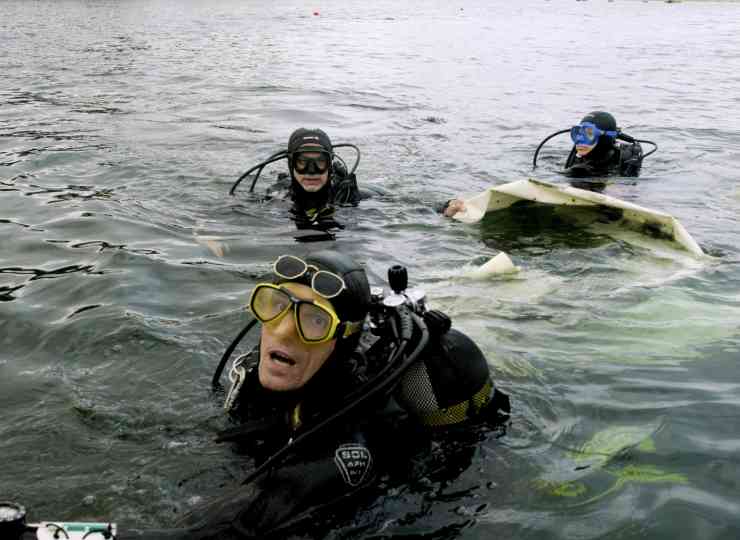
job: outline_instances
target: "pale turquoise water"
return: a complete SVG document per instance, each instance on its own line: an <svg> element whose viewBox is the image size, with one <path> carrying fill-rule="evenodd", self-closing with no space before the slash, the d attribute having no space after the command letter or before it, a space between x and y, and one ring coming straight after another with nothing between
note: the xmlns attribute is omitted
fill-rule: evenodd
<svg viewBox="0 0 740 540"><path fill-rule="evenodd" d="M363 149L359 181L389 191L341 217L347 226L333 245L363 260L379 283L390 265L403 262L418 285L485 349L499 384L514 397L515 416L506 438L484 440L465 472L448 484L410 486L357 515L357 523L339 525L335 536L461 538L730 538L738 535L738 462L740 274L737 245L740 54L736 45L740 10L736 3L589 2L320 2L163 2L0 2L0 408L1 497L22 501L37 520L103 516L152 526L169 524L182 512L242 478L244 465L228 448L210 442L224 420L207 384L223 349L244 323L246 294L277 254L318 247L297 243L284 206L225 195L239 173L284 144L295 126L323 126L336 142L353 142ZM646 160L640 181L617 181L606 193L675 214L711 257L700 260L625 236L558 226L547 213L488 220L476 227L445 221L428 204L530 174L531 155L541 139L593 109L610 109L627 133L657 141L661 150ZM458 277L462 266L482 262L503 248L522 270L513 278L474 283ZM537 175L552 180L569 147L565 137L544 147ZM207 238L225 242L221 258L202 244Z"/></svg>

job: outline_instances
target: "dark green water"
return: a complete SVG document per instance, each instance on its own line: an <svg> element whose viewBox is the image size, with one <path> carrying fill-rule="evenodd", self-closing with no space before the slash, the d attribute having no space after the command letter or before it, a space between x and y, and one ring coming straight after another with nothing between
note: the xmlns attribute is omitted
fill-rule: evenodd
<svg viewBox="0 0 740 540"><path fill-rule="evenodd" d="M279 254L327 246L296 243L285 205L226 195L239 173L285 143L295 126L323 126L335 141L361 146L360 182L389 192L340 217L347 227L331 245L362 259L378 284L391 264L404 263L433 306L446 310L485 350L499 385L512 395L515 413L506 437L483 440L464 472L450 482L423 483L394 491L335 530L336 538L734 538L740 534L739 405L740 268L738 256L740 57L737 46L738 4L637 2L319 2L71 2L0 1L0 411L0 497L25 502L34 519L98 518L160 526L242 478L248 464L211 438L226 422L207 385L222 350L247 320L243 307L250 289ZM450 222L430 210L430 203L532 174L531 155L540 139L596 108L611 110L627 133L659 142L638 181L616 181L606 193L676 215L710 256L699 259L625 232L568 226L547 212L491 218L476 226ZM512 277L480 282L460 278L462 266L481 263L500 250L507 252L522 270ZM539 177L553 181L569 147L566 137L549 142L540 157Z"/></svg>

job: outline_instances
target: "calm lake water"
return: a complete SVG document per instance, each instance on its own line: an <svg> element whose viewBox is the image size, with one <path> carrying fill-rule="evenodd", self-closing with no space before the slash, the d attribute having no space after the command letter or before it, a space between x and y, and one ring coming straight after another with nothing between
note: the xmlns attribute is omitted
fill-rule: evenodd
<svg viewBox="0 0 740 540"><path fill-rule="evenodd" d="M167 526L185 511L244 478L246 463L212 437L226 422L207 384L224 348L248 319L244 309L248 292L278 254L333 246L364 261L377 285L392 264L406 264L412 282L426 289L431 306L446 310L486 351L497 383L512 396L514 413L506 437L484 439L459 477L397 489L335 529L335 538L732 538L740 536L740 364L739 174L740 7L737 3L592 1L377 1L38 1L2 0L0 4L0 270L0 497L25 503L33 519L106 518L142 526ZM709 255L699 259L628 232L568 226L550 212L509 213L472 226L446 220L432 210L432 203L531 175L532 154L540 140L596 109L610 110L626 133L658 142L660 151L645 160L641 179L617 179L605 193L674 214ZM295 127L324 127L336 142L355 142L363 151L358 181L387 192L339 214L346 227L333 242L299 244L285 204L226 192L241 172L281 147ZM460 278L461 268L481 262L504 249L521 269L515 276L480 282ZM535 175L553 182L570 146L565 134L544 146ZM281 167L272 168L257 189L263 190Z"/></svg>

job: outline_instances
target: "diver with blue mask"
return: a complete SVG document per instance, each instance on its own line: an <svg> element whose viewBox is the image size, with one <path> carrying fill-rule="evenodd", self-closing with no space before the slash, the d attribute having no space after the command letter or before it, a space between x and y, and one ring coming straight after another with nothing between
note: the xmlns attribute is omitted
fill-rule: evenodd
<svg viewBox="0 0 740 540"><path fill-rule="evenodd" d="M603 178L611 176L636 177L640 174L643 160L657 150L657 144L647 140L636 139L620 130L613 115L602 111L595 111L586 115L579 124L567 129L560 130L547 136L536 148L533 159L533 168L537 168L537 158L545 143L556 136L569 133L573 144L561 173L572 179L570 183L575 187L600 191L605 185ZM435 208L446 217L453 217L466 209L464 199L452 198ZM641 143L651 144L653 148L643 155Z"/></svg>
<svg viewBox="0 0 740 540"><path fill-rule="evenodd" d="M220 377L239 343L258 322L262 325L259 342L253 349L235 358L227 372L230 383L223 405L234 425L218 433L217 441L229 442L254 459L255 468L238 485L211 502L193 509L170 529L138 530L112 524L87 524L99 531L88 537L127 540L231 540L251 538L281 538L292 534L325 535L333 516L352 513L366 497L379 495L380 480L400 471L408 475L409 464L432 443L434 436L451 437L465 443L464 431L499 426L508 419L509 399L493 383L486 357L467 335L451 327L451 320L439 311L427 309L423 292L409 287L405 268L396 266L389 269L390 291L369 287L365 270L349 256L333 251L317 251L305 257L284 254L273 263L271 279L256 284L250 295L249 308L254 317L227 348L212 378L213 389L220 390ZM42 538L31 535L47 527L58 536L69 538L74 523L24 524L19 505L7 505L8 513L16 521L8 526L15 536L4 540Z"/></svg>
<svg viewBox="0 0 740 540"><path fill-rule="evenodd" d="M562 173L570 178L579 178L616 176L633 177L639 176L643 160L657 150L657 144L651 141L636 139L624 133L618 128L614 116L607 112L595 111L586 115L579 124L567 129L558 131L548 136L538 146L533 157L533 168L537 167L537 157L543 145L552 138L563 133L569 133L573 144ZM644 154L640 142L652 145L653 149Z"/></svg>

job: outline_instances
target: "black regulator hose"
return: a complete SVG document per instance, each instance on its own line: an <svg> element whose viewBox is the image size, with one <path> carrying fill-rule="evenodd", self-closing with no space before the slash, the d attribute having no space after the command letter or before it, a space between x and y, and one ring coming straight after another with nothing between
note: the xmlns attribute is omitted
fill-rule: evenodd
<svg viewBox="0 0 740 540"><path fill-rule="evenodd" d="M643 143L652 145L653 149L649 152L643 155L641 159L645 158L657 151L658 146L655 142L648 140L637 139L632 137L619 130L616 138L632 144L637 143Z"/></svg>
<svg viewBox="0 0 740 540"><path fill-rule="evenodd" d="M619 130L616 138L623 140L630 143L634 143L637 142L636 139L632 137L621 131L620 132Z"/></svg>
<svg viewBox="0 0 740 540"><path fill-rule="evenodd" d="M334 157L339 158L344 164L344 160L339 156L333 153L334 148L348 147L353 149L356 153L356 159L354 164L349 174L353 174L357 169L360 163L361 153L359 149L356 145L348 143L337 144L332 146L332 153ZM346 162L345 165L346 168Z"/></svg>
<svg viewBox="0 0 740 540"><path fill-rule="evenodd" d="M263 161L244 172L235 182L232 186L229 192L229 195L234 196L235 191L239 184L250 174L257 169L257 172L250 188L250 192L253 192L256 183L264 167L276 161L287 158L287 151L282 150L275 153Z"/></svg>
<svg viewBox="0 0 740 540"><path fill-rule="evenodd" d="M653 145L653 149L643 155L643 159L649 156L657 151L658 147L658 146L655 142L647 140L643 140L637 139L637 142L642 143Z"/></svg>
<svg viewBox="0 0 740 540"><path fill-rule="evenodd" d="M655 142L648 140L637 139L630 136L624 133L620 132L617 136L618 139L623 140L630 143L643 143L652 145L654 148L642 156L642 160L643 159L649 156L657 151L658 146Z"/></svg>
<svg viewBox="0 0 740 540"><path fill-rule="evenodd" d="M229 195L234 196L236 189L243 180L256 170L257 172L253 180L249 190L250 194L254 189L264 167L272 163L289 157L289 152L286 150L280 150L261 162L252 167L242 174L235 182L230 189ZM346 169L346 164L340 156L334 153L334 149L345 147L352 148L356 153L356 160L349 174L354 174L359 165L361 157L361 153L359 149L356 145L349 143L340 143L342 144L333 145L331 155L332 160L337 158L343 163Z"/></svg>
<svg viewBox="0 0 740 540"><path fill-rule="evenodd" d="M225 351L221 359L213 376L211 384L214 391L221 388L220 380L224 367L233 353L234 350L244 337L259 320L255 318L247 324L240 332Z"/></svg>
<svg viewBox="0 0 740 540"><path fill-rule="evenodd" d="M533 161L533 169L536 168L537 157L542 146L548 141L552 138L556 136L561 134L570 132L571 128L558 131L546 137L538 146L534 154Z"/></svg>
<svg viewBox="0 0 740 540"><path fill-rule="evenodd" d="M248 484L286 455L290 451L327 426L341 418L368 400L383 392L392 389L404 373L417 359L429 341L429 332L424 321L420 317L404 307L397 312L399 316L401 329L401 340L393 356L389 359L388 366L392 366L395 362L404 352L412 336L414 324L420 329L421 335L416 346L397 369L385 378L388 367L384 369L370 382L363 386L363 393L335 413L329 416L288 443L269 458L242 481L242 485Z"/></svg>
<svg viewBox="0 0 740 540"><path fill-rule="evenodd" d="M644 159L657 151L658 146L655 142L648 140L636 139L625 133L618 131L616 138L631 143L643 143L652 145L653 149L643 155L641 159ZM558 135L569 132L572 128L562 130L558 131L546 137L538 146L534 154L533 161L533 170L537 165L537 158L540 150L544 144L552 138Z"/></svg>

